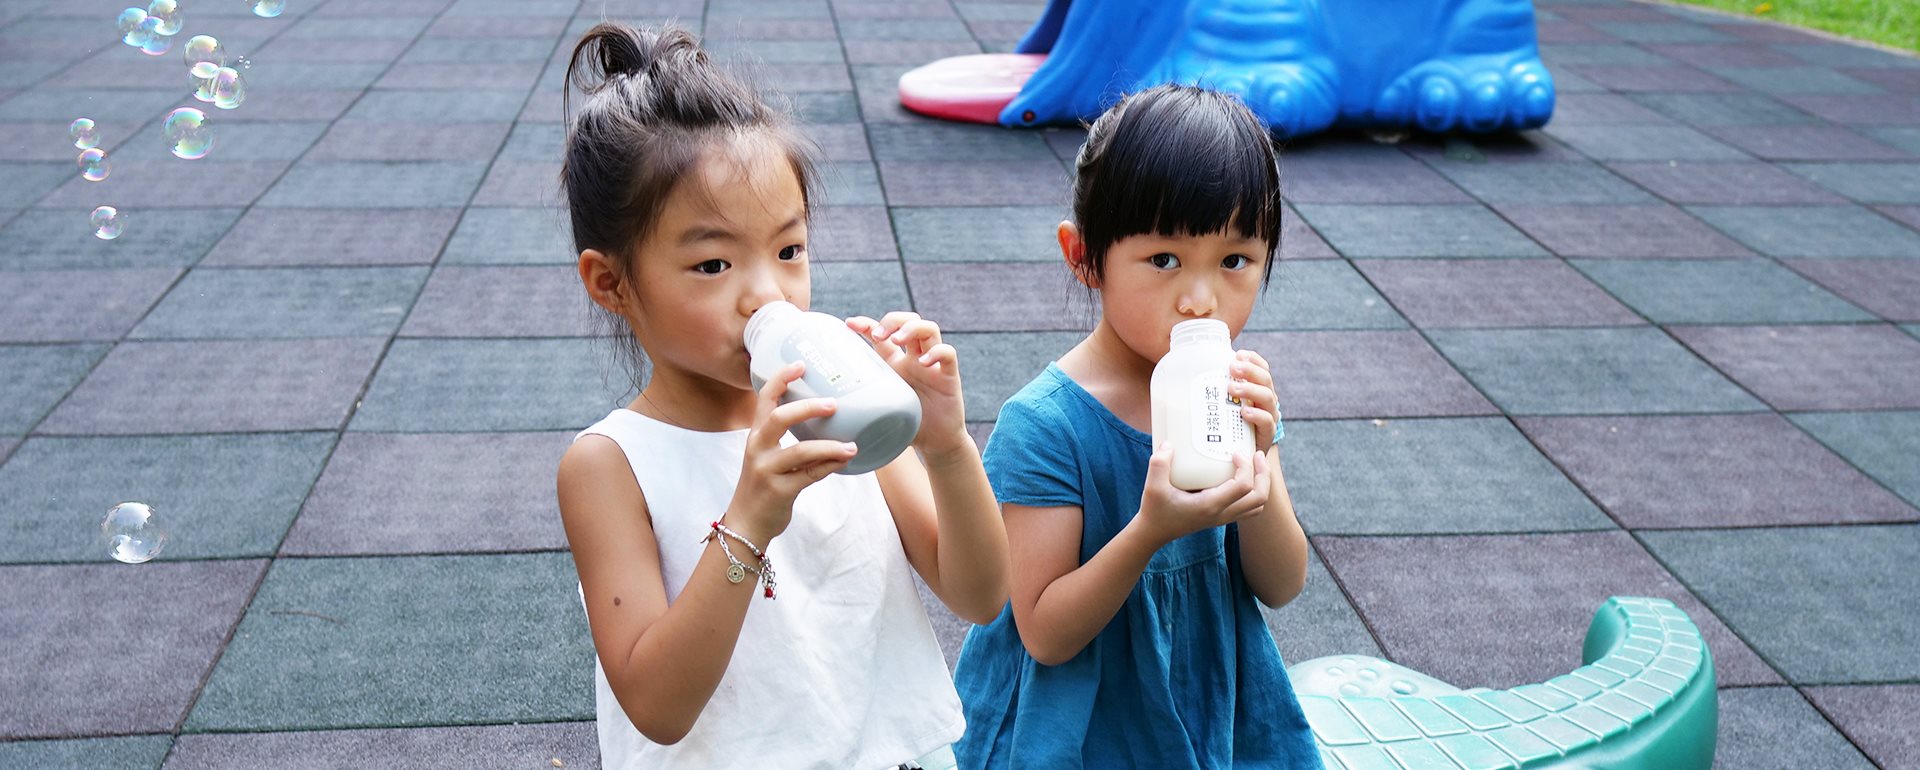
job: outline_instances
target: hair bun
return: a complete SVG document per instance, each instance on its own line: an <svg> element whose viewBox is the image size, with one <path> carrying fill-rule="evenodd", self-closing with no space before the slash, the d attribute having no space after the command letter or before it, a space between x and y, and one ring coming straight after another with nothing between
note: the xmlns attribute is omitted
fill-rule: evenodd
<svg viewBox="0 0 1920 770"><path fill-rule="evenodd" d="M572 54L570 81L573 86L588 94L595 93L617 78L643 75L658 69L661 64L676 59L703 60L704 56L695 37L685 29L673 26L661 28L640 28L617 22L601 22L584 34Z"/></svg>

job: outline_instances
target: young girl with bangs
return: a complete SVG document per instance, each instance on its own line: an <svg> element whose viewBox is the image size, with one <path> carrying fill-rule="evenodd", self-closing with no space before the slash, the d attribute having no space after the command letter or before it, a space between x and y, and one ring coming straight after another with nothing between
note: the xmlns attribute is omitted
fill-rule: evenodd
<svg viewBox="0 0 1920 770"><path fill-rule="evenodd" d="M1278 651L1255 602L1279 608L1301 593L1307 574L1307 543L1284 485L1276 441L1282 434L1269 363L1254 351L1236 351L1229 389L1255 435L1256 455L1236 456L1233 477L1215 488L1187 493L1169 484L1169 449L1153 444L1149 382L1156 364L1169 350L1171 328L1184 320L1217 319L1236 336L1247 322L1278 254L1281 205L1276 155L1263 124L1233 96L1193 87L1161 86L1126 97L1093 123L1078 157L1071 220L1058 225L1058 241L1071 275L1099 296L1102 313L1094 331L1004 403L985 451L987 473L1002 509L1012 555L1012 602L995 620L970 632L955 670L969 728L956 750L962 768L1319 768L1322 764Z"/></svg>

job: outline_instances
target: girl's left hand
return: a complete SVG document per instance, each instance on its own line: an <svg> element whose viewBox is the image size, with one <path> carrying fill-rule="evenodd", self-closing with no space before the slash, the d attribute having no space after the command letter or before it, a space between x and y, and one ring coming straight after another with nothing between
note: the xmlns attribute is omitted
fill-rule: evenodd
<svg viewBox="0 0 1920 770"><path fill-rule="evenodd" d="M1228 370L1233 382L1229 386L1229 395L1240 399L1242 416L1254 432L1256 450L1263 453L1273 446L1279 418L1276 395L1269 365L1259 354L1249 350L1240 350L1235 353L1236 360Z"/></svg>
<svg viewBox="0 0 1920 770"><path fill-rule="evenodd" d="M921 399L922 415L920 429L914 440L914 446L928 453L960 447L971 450L972 442L966 431L963 399L955 347L942 342L938 325L911 312L897 311L886 315L878 321L861 315L847 319L847 326L871 341L875 349L916 392Z"/></svg>

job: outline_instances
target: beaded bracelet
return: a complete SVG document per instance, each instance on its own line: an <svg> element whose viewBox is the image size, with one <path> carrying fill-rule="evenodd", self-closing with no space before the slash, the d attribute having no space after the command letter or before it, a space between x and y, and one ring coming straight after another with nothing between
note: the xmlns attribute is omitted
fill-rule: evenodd
<svg viewBox="0 0 1920 770"><path fill-rule="evenodd" d="M731 583L741 583L748 572L755 574L764 585L763 597L770 599L775 598L776 583L774 570L769 558L765 551L740 534L716 520L711 523L711 530L701 541L717 540L725 557L729 562L727 577ZM729 536L747 547L752 554L761 562L758 568L747 565L735 556L726 541Z"/></svg>

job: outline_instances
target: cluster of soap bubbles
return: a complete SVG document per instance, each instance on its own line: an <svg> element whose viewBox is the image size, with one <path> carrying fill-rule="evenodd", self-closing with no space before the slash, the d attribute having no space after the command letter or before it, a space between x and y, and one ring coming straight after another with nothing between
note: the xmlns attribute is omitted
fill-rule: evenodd
<svg viewBox="0 0 1920 770"><path fill-rule="evenodd" d="M106 540L111 557L123 563L134 564L144 563L158 556L167 541L168 535L149 505L137 502L123 502L110 509L101 524L101 531Z"/></svg>
<svg viewBox="0 0 1920 770"><path fill-rule="evenodd" d="M196 99L226 111L240 107L246 96L246 83L241 71L251 66L245 57L236 57L230 67L225 49L217 39L208 35L196 35L188 39L182 50ZM152 56L162 55L173 48L174 38L183 28L182 11L178 0L153 0L143 9L135 6L124 9L116 19L122 42ZM214 146L214 133L203 110L183 106L170 112L162 123L162 136L170 154L189 161L204 158ZM100 142L94 120L82 117L72 122L69 130L76 148L83 150L77 159L83 179L103 182L111 173L111 163L105 150L98 148ZM115 206L98 206L89 216L94 236L106 241L120 237L126 222ZM256 16L271 19L285 12L285 0L244 0Z"/></svg>

